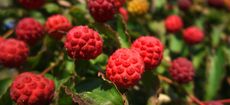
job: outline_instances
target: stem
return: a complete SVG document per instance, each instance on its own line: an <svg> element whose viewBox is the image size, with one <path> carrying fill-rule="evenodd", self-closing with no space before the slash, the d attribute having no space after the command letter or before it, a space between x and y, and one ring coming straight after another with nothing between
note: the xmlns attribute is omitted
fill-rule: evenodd
<svg viewBox="0 0 230 105"><path fill-rule="evenodd" d="M192 95L191 95L189 96L191 100L195 103L199 105L206 105L196 97Z"/></svg>
<svg viewBox="0 0 230 105"><path fill-rule="evenodd" d="M225 103L230 103L230 99L226 99L222 100L217 100L218 102Z"/></svg>
<svg viewBox="0 0 230 105"><path fill-rule="evenodd" d="M173 81L167 77L166 77L162 75L158 75L158 78L163 81L169 84L173 84Z"/></svg>
<svg viewBox="0 0 230 105"><path fill-rule="evenodd" d="M100 77L104 80L106 80L105 74L100 71L98 73L98 77Z"/></svg>
<svg viewBox="0 0 230 105"><path fill-rule="evenodd" d="M212 101L219 102L225 104L230 103L230 99L223 99L221 100L214 100Z"/></svg>
<svg viewBox="0 0 230 105"><path fill-rule="evenodd" d="M4 36L2 37L6 39L7 38L12 34L13 34L14 30L12 29L10 30L9 30L1 36Z"/></svg>
<svg viewBox="0 0 230 105"><path fill-rule="evenodd" d="M60 63L64 58L64 53L62 52L56 61L51 63L49 67L44 70L41 74L42 75L43 75L54 69L56 66L60 64Z"/></svg>

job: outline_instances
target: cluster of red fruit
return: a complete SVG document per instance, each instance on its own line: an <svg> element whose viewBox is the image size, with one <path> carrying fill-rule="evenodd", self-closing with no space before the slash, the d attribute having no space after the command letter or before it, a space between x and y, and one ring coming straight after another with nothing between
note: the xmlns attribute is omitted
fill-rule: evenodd
<svg viewBox="0 0 230 105"><path fill-rule="evenodd" d="M115 13L120 12L120 13L127 22L128 18L128 14L126 10L122 7L124 4L126 0L88 0L88 8L90 12L90 13L95 20L95 21L99 22L103 22L102 23L112 19L114 17Z"/></svg>
<svg viewBox="0 0 230 105"><path fill-rule="evenodd" d="M109 59L106 68L106 74L107 78L117 85L119 87L124 88L128 88L133 86L137 84L137 83L141 78L141 76L145 70L150 70L156 68L161 62L163 55L164 46L163 45L160 41L160 40L152 36L142 36L134 41L131 47L131 49L127 49L123 48L119 49L112 54ZM173 79L179 83L187 83L193 80L194 74L194 70L193 65L190 61L185 58L176 58L171 64L169 71Z"/></svg>
<svg viewBox="0 0 230 105"><path fill-rule="evenodd" d="M67 33L66 37L65 46L69 56L74 59L83 59L87 60L92 59L98 56L102 51L103 42L98 32L95 31L86 26L76 26L72 28L71 24L67 18L61 15L53 15L47 19L46 23L44 28L39 22L32 18L25 18L20 20L17 25L15 30L17 39L13 38L7 39L0 38L0 50L1 48L0 57L0 63L7 67L17 67L23 64L26 60L29 55L29 49L27 44L35 44L38 40L42 38L46 32L52 37L56 39L60 39ZM36 105L39 103L44 105L50 102L53 96L54 92L54 84L52 80L47 79L41 75L37 75L32 73L27 72L21 74L16 78L11 87L11 98L15 101L20 105Z"/></svg>
<svg viewBox="0 0 230 105"><path fill-rule="evenodd" d="M20 20L17 25L15 30L17 39L4 39L0 38L0 63L7 67L18 67L24 63L29 55L29 49L27 44L33 45L47 33L52 37L59 40L66 34L65 47L69 56L75 60L78 59L82 59L87 60L95 58L102 53L103 41L98 32L86 26L77 26L73 27L70 21L65 16L59 15L53 15L47 19L44 28L39 22L32 18L25 18ZM134 41L130 49L124 48L119 49L110 56L106 68L106 77L119 87L124 88L134 87L141 78L141 76L145 70L150 70L156 68L160 64L163 57L163 53L164 47L160 40L152 36L142 36ZM53 98L55 86L53 81L46 78L41 75L26 72L19 75L12 84L10 94L12 99L20 105L44 105L50 102ZM124 4L125 0L88 0L88 7L91 14L97 22L105 22L113 18L113 16L117 10L124 11L121 7ZM185 58L178 58L172 62L169 71L174 80L180 83L186 83L192 80L194 75L194 69L191 62ZM184 30L184 38L186 42L193 44L201 42L203 39L203 32L194 27ZM171 16L166 20L165 25L169 32L177 32L183 27L183 23L178 16ZM29 8L36 8L44 4L44 0L35 0L31 6L27 4L31 2L27 0L19 0L23 5Z"/></svg>
<svg viewBox="0 0 230 105"><path fill-rule="evenodd" d="M189 27L184 30L183 31L183 38L185 42L191 45L197 44L203 41L204 39L204 33L201 29L196 26L191 26ZM170 32L174 33L179 31L182 30L182 29L184 25L183 20L181 19L182 18L176 15L172 15L168 16L165 20L165 27L168 32Z"/></svg>
<svg viewBox="0 0 230 105"><path fill-rule="evenodd" d="M208 4L210 6L217 8L225 8L225 7L230 10L230 1L228 0L203 0L203 2ZM193 0L178 0L177 5L178 3L178 7L181 8L179 9L185 11L189 10L192 6L193 4Z"/></svg>

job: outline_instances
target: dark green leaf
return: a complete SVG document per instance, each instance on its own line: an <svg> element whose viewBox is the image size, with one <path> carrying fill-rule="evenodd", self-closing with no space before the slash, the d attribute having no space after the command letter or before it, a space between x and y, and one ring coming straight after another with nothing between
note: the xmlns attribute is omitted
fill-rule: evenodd
<svg viewBox="0 0 230 105"><path fill-rule="evenodd" d="M91 102L90 105L123 105L123 102L121 94L119 92L116 87L109 83L100 79L96 78L91 78L93 79L88 79L82 82L77 85L77 90L82 97L82 98Z"/></svg>
<svg viewBox="0 0 230 105"><path fill-rule="evenodd" d="M216 96L221 85L221 82L223 78L225 73L224 66L225 63L224 62L225 60L223 50L224 49L220 48L217 51L217 52L214 56L210 57L209 62L207 66L207 72L208 70L207 78L206 91L205 98L206 100L210 100L214 98Z"/></svg>

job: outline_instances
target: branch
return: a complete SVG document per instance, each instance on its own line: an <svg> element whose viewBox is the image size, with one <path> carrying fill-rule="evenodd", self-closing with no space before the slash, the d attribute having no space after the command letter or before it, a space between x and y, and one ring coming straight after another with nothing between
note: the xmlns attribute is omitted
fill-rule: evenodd
<svg viewBox="0 0 230 105"><path fill-rule="evenodd" d="M9 30L1 36L4 36L2 37L6 39L7 38L11 35L12 35L14 31L15 30L11 29Z"/></svg>
<svg viewBox="0 0 230 105"><path fill-rule="evenodd" d="M59 65L62 60L63 62L64 57L64 53L62 53L64 52L60 53L60 55L56 61L51 63L49 67L44 70L41 74L42 75L43 75L54 69L55 67Z"/></svg>
<svg viewBox="0 0 230 105"><path fill-rule="evenodd" d="M196 97L192 95L189 95L190 99L195 103L199 105L206 105Z"/></svg>
<svg viewBox="0 0 230 105"><path fill-rule="evenodd" d="M167 77L166 77L162 75L158 75L158 77L160 80L165 82L169 84L173 84L173 81Z"/></svg>

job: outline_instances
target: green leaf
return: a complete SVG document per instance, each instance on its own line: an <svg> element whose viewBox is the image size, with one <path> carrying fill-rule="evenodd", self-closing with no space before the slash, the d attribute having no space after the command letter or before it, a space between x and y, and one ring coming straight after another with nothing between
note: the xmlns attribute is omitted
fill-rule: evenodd
<svg viewBox="0 0 230 105"><path fill-rule="evenodd" d="M12 101L9 96L9 91L8 91L10 86L12 82L12 79L8 78L6 79L0 80L0 103L3 105L11 105L12 103Z"/></svg>
<svg viewBox="0 0 230 105"><path fill-rule="evenodd" d="M82 97L82 98L86 100L91 103L88 105L123 105L123 102L122 97L118 90L117 89L114 85L110 84L107 82L97 78L91 78L93 79L88 79L82 82L77 85L77 89L76 89Z"/></svg>
<svg viewBox="0 0 230 105"><path fill-rule="evenodd" d="M69 13L73 18L74 21L72 22L76 23L76 25L88 24L89 21L93 21L94 20L90 17L86 18L86 15L87 11L85 10L86 6L87 5L81 4L77 4L79 5L74 6L69 9Z"/></svg>
<svg viewBox="0 0 230 105"><path fill-rule="evenodd" d="M7 91L7 90L10 86L12 82L12 80L8 78L6 79L0 80L0 99Z"/></svg>
<svg viewBox="0 0 230 105"><path fill-rule="evenodd" d="M154 2L155 6L157 9L162 8L167 4L167 1L165 0L158 0L156 1L157 0L154 1L155 3Z"/></svg>
<svg viewBox="0 0 230 105"><path fill-rule="evenodd" d="M44 7L49 14L53 14L58 13L62 10L60 8L57 4L53 3L47 3Z"/></svg>
<svg viewBox="0 0 230 105"><path fill-rule="evenodd" d="M104 41L104 45L110 45L106 47L116 46L114 47L120 47L120 43L118 38L118 34L110 25L106 24L98 23L92 24L93 28L94 27L98 32L99 30L100 36L101 34L104 40L102 41Z"/></svg>
<svg viewBox="0 0 230 105"><path fill-rule="evenodd" d="M10 89L8 88L6 92L1 96L0 101L1 105L14 105L13 102L10 97Z"/></svg>
<svg viewBox="0 0 230 105"><path fill-rule="evenodd" d="M224 51L225 57L227 61L227 64L230 65L230 48L226 47L224 47Z"/></svg>
<svg viewBox="0 0 230 105"><path fill-rule="evenodd" d="M55 90L55 95L53 101L54 99L53 104L54 105L72 105L72 102L71 97L67 96L62 88L62 86L67 85L68 85L70 87L76 86L75 85L72 81L70 81L71 79L70 75L69 77L67 77L61 80L58 80L54 79L56 87ZM67 83L70 82L71 82L73 83ZM71 85L69 85L67 84L71 84ZM70 86L72 85L73 85L74 86Z"/></svg>
<svg viewBox="0 0 230 105"><path fill-rule="evenodd" d="M206 51L200 51L199 53L194 56L193 55L192 61L194 66L196 70L199 69L200 65L203 64L203 60L207 53Z"/></svg>
<svg viewBox="0 0 230 105"><path fill-rule="evenodd" d="M212 57L210 57L209 61L210 61L207 66L208 73L207 78L206 91L205 98L206 100L210 100L212 99L216 96L221 85L221 82L223 78L225 73L224 66L224 60L225 62L223 50L224 49L220 48L216 51L218 52Z"/></svg>
<svg viewBox="0 0 230 105"><path fill-rule="evenodd" d="M67 72L70 74L74 74L75 70L75 62L73 61L66 60L65 64L66 62L66 67L65 67Z"/></svg>
<svg viewBox="0 0 230 105"><path fill-rule="evenodd" d="M159 89L160 83L160 82L157 76L152 73L152 71L147 71L143 74L142 79L143 85L146 91L151 92L149 91L154 91L155 92Z"/></svg>
<svg viewBox="0 0 230 105"><path fill-rule="evenodd" d="M211 42L213 47L217 47L220 42L221 38L222 34L223 36L222 30L223 32L223 28L221 27L214 27L212 28L213 30L211 34Z"/></svg>
<svg viewBox="0 0 230 105"><path fill-rule="evenodd" d="M169 47L172 52L176 53L180 53L182 50L184 44L182 40L181 40L177 37L174 35L170 35L169 38L170 43L169 41L170 44Z"/></svg>
<svg viewBox="0 0 230 105"><path fill-rule="evenodd" d="M130 46L130 40L128 39L130 39L128 35L126 34L127 32L125 29L125 24L122 19L123 18L119 15L117 20L117 24L118 38L122 48L129 48Z"/></svg>

